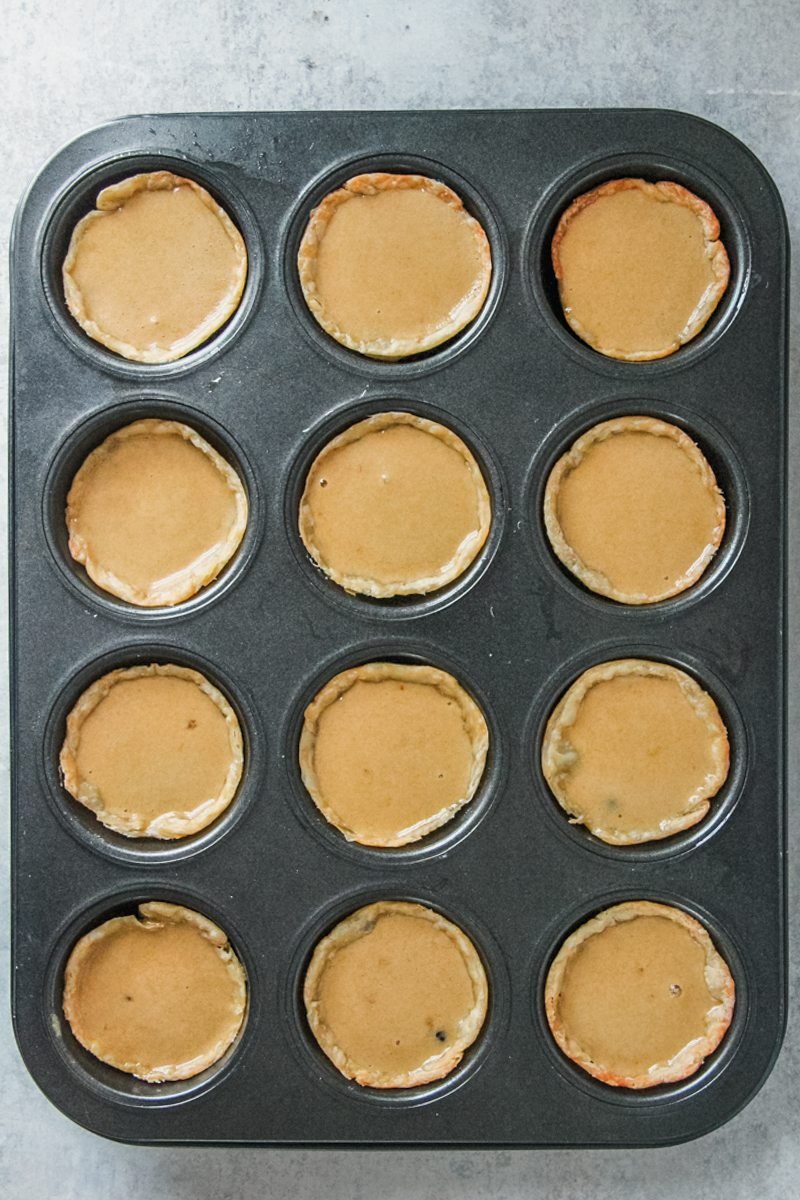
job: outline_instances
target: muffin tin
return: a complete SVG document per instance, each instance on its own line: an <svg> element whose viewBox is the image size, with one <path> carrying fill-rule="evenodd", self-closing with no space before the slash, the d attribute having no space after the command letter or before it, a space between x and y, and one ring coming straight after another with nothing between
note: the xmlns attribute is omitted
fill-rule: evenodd
<svg viewBox="0 0 800 1200"><path fill-rule="evenodd" d="M766 172L746 148L714 125L670 111L573 111L234 114L135 116L88 133L59 153L36 178L16 217L12 254L11 462L14 1020L22 1055L39 1086L66 1115L100 1134L132 1142L387 1146L638 1146L677 1143L721 1125L753 1096L775 1062L785 1020L784 797L784 601L787 234L780 200ZM415 359L386 364L361 358L328 339L305 309L293 261L309 210L330 188L365 170L414 171L445 180L482 222L491 241L495 276L482 314L451 342ZM370 412L414 411L449 425L469 444L483 468L495 508L490 538L470 570L440 593L385 602L347 595L310 564L295 518L306 469L327 438ZM346 843L321 817L300 783L297 747L303 708L326 678L350 665L383 658L434 664L452 672L483 707L491 731L490 761L478 795L450 824L405 849L377 850ZM685 1082L633 1094L596 1082L560 1054L546 1026L543 979L562 939L593 912L630 897L676 903L703 921L736 977L734 1022L718 1050ZM662 659L690 671L717 700L730 733L733 767L708 819L680 836L640 847L609 847L567 823L540 775L539 748L546 717L564 689L587 665L627 655ZM421 901L458 923L479 947L490 981L490 1010L483 1033L452 1075L423 1089L382 1093L347 1082L320 1053L307 1028L301 998L303 972L316 940L349 911L381 897ZM216 336L181 360L161 367L130 364L91 342L71 320L61 297L60 266L72 227L106 183L161 166L196 178L224 204L247 240L251 269L240 310ZM575 436L601 419L628 413L652 414L684 427L708 456L728 502L724 544L698 585L674 599L636 610L589 594L559 566L545 538L540 503L549 469ZM174 610L137 610L96 589L66 552L65 491L80 460L112 430L142 416L174 417L195 427L236 466L249 492L251 522L239 553L214 584ZM89 681L115 665L168 660L196 667L224 689L239 714L247 752L239 797L210 829L175 844L133 842L106 831L59 786L57 756L69 707ZM60 1011L64 962L82 932L148 898L193 906L225 928L249 975L249 1012L239 1040L214 1068L185 1083L147 1085L101 1064L77 1045ZM677 179L713 204L733 266L729 289L703 333L670 358L638 365L607 360L576 339L563 321L547 252L555 222L573 197L611 176Z"/></svg>

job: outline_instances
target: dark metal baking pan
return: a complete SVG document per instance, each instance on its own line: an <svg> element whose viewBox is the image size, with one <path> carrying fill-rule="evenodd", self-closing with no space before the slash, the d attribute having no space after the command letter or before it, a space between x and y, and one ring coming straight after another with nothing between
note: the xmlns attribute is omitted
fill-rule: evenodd
<svg viewBox="0 0 800 1200"><path fill-rule="evenodd" d="M57 155L36 178L17 215L12 247L11 574L13 767L14 1017L20 1048L33 1077L58 1108L97 1133L133 1142L369 1146L653 1146L695 1137L725 1122L755 1094L775 1061L785 1021L784 790L784 604L787 233L780 200L765 170L742 144L716 126L679 113L646 110L179 115L131 117L86 134ZM304 309L293 262L308 210L332 185L368 168L424 172L453 185L489 233L495 269L489 300L473 326L430 354L399 363L369 362L328 339ZM305 468L325 438L368 412L405 408L434 416L457 429L483 464L495 506L492 533L474 567L442 593L388 604L347 596L312 567L294 521ZM488 771L479 795L451 824L408 850L377 852L346 843L322 821L302 789L295 763L300 715L313 690L336 669L377 658L432 662L454 672L482 702L493 734ZM606 848L564 822L538 772L538 742L548 710L580 669L623 653L662 659L683 666L714 693L731 731L732 773L708 820L679 837L632 850ZM733 1024L717 1052L687 1081L634 1094L593 1081L559 1053L543 1019L542 980L559 942L586 916L622 898L652 898L680 905L701 918L732 967L738 996ZM485 1029L456 1072L427 1088L384 1094L349 1083L318 1053L299 1002L303 969L316 938L355 906L378 897L417 898L455 919L474 938L488 970L492 999ZM230 210L247 240L252 268L236 317L208 343L174 364L154 368L124 361L85 338L64 309L59 272L70 231L105 182L170 165L205 184ZM676 598L641 610L613 604L582 590L551 555L541 524L541 490L550 465L576 435L601 418L624 413L649 413L678 422L703 446L727 495L726 541L700 585ZM75 464L113 428L144 415L177 415L201 431L239 467L251 497L251 525L239 556L213 586L176 610L138 611L98 591L66 555L63 501ZM170 659L200 667L225 688L239 712L248 748L244 784L229 813L187 843L146 844L109 835L63 792L55 763L67 710L84 683L115 664ZM101 1064L75 1043L59 1007L65 959L77 937L102 919L152 897L181 901L220 921L244 961L250 984L249 1016L239 1040L216 1067L186 1083L147 1085ZM693 343L658 363L628 364L603 358L575 339L561 318L547 253L557 215L575 195L610 176L676 179L712 202L732 261L731 285L713 318Z"/></svg>

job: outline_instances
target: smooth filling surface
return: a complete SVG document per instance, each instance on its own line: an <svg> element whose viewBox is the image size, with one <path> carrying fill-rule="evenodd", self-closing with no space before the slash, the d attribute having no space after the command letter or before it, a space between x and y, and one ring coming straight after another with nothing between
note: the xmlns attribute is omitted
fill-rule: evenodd
<svg viewBox="0 0 800 1200"><path fill-rule="evenodd" d="M140 189L127 196L118 208L102 211L100 216L84 222L76 232L79 239L71 274L80 293L86 315L105 333L143 353L154 347L170 352L212 318L222 322L234 306L242 270L242 257L216 213L204 203L193 188L185 185L159 190Z"/></svg>
<svg viewBox="0 0 800 1200"><path fill-rule="evenodd" d="M348 576L369 579L385 585L424 580L441 573L472 542L478 543L481 525L478 494L471 466L460 453L432 434L410 425L398 424L372 432L326 453L311 466L305 496L314 521L314 538L322 563Z"/></svg>
<svg viewBox="0 0 800 1200"><path fill-rule="evenodd" d="M465 214L430 192L416 188L379 191L372 195L354 195L335 209L320 245L316 271L317 293L330 320L355 339L367 342L422 337L449 323L461 307L483 284L483 267L480 246Z"/></svg>
<svg viewBox="0 0 800 1200"><path fill-rule="evenodd" d="M557 514L565 539L588 568L603 574L615 589L626 594L660 595L683 578L713 541L719 521L718 497L702 479L695 464L673 438L627 430L591 444L580 464L565 474L558 492Z"/></svg>
<svg viewBox="0 0 800 1200"><path fill-rule="evenodd" d="M320 714L314 747L314 761L321 798L336 815L338 825L370 844L381 844L420 825L467 795L474 763L473 747L459 704L432 685L390 679L377 682L358 681Z"/></svg>
<svg viewBox="0 0 800 1200"><path fill-rule="evenodd" d="M381 914L364 935L337 950L328 961L318 985L319 1017L352 1065L389 1076L402 1075L413 1070L452 1045L474 1005L473 987L463 956L452 939L426 919L398 913Z"/></svg>
<svg viewBox="0 0 800 1200"><path fill-rule="evenodd" d="M584 328L598 347L631 353L664 351L672 346L716 281L706 252L703 226L698 216L683 204L659 199L634 187L598 198L571 219L559 248L562 271L559 287L563 305Z"/></svg>
<svg viewBox="0 0 800 1200"><path fill-rule="evenodd" d="M80 1034L80 1040L99 1057L138 1067L136 1074L189 1063L219 1046L219 1055L227 1048L242 1022L239 986L211 942L189 923L166 923L153 928L131 918L93 943L79 973L72 1002L73 1022Z"/></svg>
<svg viewBox="0 0 800 1200"><path fill-rule="evenodd" d="M233 756L226 721L218 706L192 681L158 674L118 681L82 723L76 757L81 792L100 797L105 811L124 817L137 815L147 822L168 813L190 813L221 794Z"/></svg>
<svg viewBox="0 0 800 1200"><path fill-rule="evenodd" d="M705 1036L707 1016L716 1003L705 981L705 956L703 948L684 927L666 918L643 916L610 926L585 940L572 955L566 967L557 1009L566 1033L594 1062L628 1078L646 1074L653 1065L666 1063L694 1041Z"/></svg>
<svg viewBox="0 0 800 1200"><path fill-rule="evenodd" d="M648 675L623 675L593 685L582 700L575 723L564 732L577 757L564 776L564 787L570 811L581 815L588 826L623 833L657 829L659 823L684 812L692 795L703 786L707 776L715 771L711 735L674 680Z"/></svg>
<svg viewBox="0 0 800 1200"><path fill-rule="evenodd" d="M71 530L82 539L93 562L142 594L159 585L163 588L186 573L202 570L204 563L217 559L237 520L237 501L228 481L209 456L178 434L161 432L109 439L88 457L78 473L67 501Z"/></svg>

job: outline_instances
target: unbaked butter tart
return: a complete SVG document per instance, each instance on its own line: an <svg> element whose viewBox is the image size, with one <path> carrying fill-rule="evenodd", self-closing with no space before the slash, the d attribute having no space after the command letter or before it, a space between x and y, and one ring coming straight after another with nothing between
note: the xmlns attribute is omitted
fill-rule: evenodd
<svg viewBox="0 0 800 1200"><path fill-rule="evenodd" d="M630 845L667 837L698 824L709 812L710 802L726 780L729 767L729 742L726 728L713 698L688 674L666 663L641 659L622 659L599 664L582 673L561 698L546 724L541 753L542 770L549 787L572 823L585 825L598 839L610 844Z"/></svg>
<svg viewBox="0 0 800 1200"><path fill-rule="evenodd" d="M696 443L679 427L652 417L636 415L601 422L584 433L557 462L549 475L544 496L544 518L547 535L556 556L589 590L618 602L637 605L652 604L683 592L700 579L719 548L726 525L725 501L710 465Z"/></svg>
<svg viewBox="0 0 800 1200"><path fill-rule="evenodd" d="M357 910L334 927L315 947L304 980L304 1000L309 1026L321 1049L345 1077L374 1088L411 1088L448 1076L479 1035L487 1013L489 987L485 971L475 946L458 926L424 905L402 901L382 900Z"/></svg>
<svg viewBox="0 0 800 1200"><path fill-rule="evenodd" d="M173 420L141 419L114 431L87 456L74 478L67 497L66 516L70 553L99 587L137 607L173 606L190 598L216 578L238 550L249 520L247 495L237 472L208 442L189 426Z"/></svg>
<svg viewBox="0 0 800 1200"><path fill-rule="evenodd" d="M131 666L117 669L98 678L83 692L67 716L66 734L59 759L65 789L80 803L92 811L104 826L126 837L179 839L204 829L231 805L243 771L243 741L238 719L226 696L198 671L174 663Z"/></svg>
<svg viewBox="0 0 800 1200"><path fill-rule="evenodd" d="M669 181L649 182L639 178L613 179L577 197L561 216L552 241L552 261L565 318L574 332L602 355L631 362L665 358L696 337L709 320L729 282L730 267L716 214L706 202L679 184Z"/></svg>
<svg viewBox="0 0 800 1200"><path fill-rule="evenodd" d="M345 591L379 598L428 593L440 589L463 574L479 554L489 534L492 513L491 500L480 467L466 443L448 427L409 412L379 412L352 425L326 444L310 466L299 508L299 533L313 561Z"/></svg>
<svg viewBox="0 0 800 1200"><path fill-rule="evenodd" d="M296 264L306 305L319 325L341 344L368 357L397 360L429 350L452 338L478 314L486 300L493 266L488 239L480 223L467 212L460 197L442 182L421 175L370 173L355 177L327 195L312 212L300 245Z"/></svg>
<svg viewBox="0 0 800 1200"><path fill-rule="evenodd" d="M104 188L97 197L96 207L75 225L63 265L63 283L68 310L87 335L122 357L137 362L155 364L173 362L204 342L232 316L239 304L247 278L248 258L245 243L233 220L204 187L194 181L165 170L134 175Z"/></svg>
<svg viewBox="0 0 800 1200"><path fill-rule="evenodd" d="M473 797L483 774L488 748L488 728L480 708L451 674L427 665L374 662L338 673L320 690L306 710L298 751L303 783L320 811L348 840L371 846L396 847L415 842L452 819Z"/></svg>
<svg viewBox="0 0 800 1200"><path fill-rule="evenodd" d="M565 940L552 962L545 984L545 1006L548 1023L560 1049L588 1074L612 1086L644 1089L690 1077L721 1042L734 1015L735 987L731 972L703 925L680 908L637 899L608 908L582 925Z"/></svg>
<svg viewBox="0 0 800 1200"><path fill-rule="evenodd" d="M74 946L66 965L62 1007L75 1038L94 1056L119 1070L154 1084L191 1078L216 1063L231 1046L243 1025L247 1003L246 975L224 932L204 915L175 904L151 901L138 905L138 913L111 918L84 935Z"/></svg>

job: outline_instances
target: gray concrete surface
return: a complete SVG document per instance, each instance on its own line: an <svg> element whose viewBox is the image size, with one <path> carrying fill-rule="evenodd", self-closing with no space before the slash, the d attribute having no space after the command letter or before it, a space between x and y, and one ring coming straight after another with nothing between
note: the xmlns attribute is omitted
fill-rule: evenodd
<svg viewBox="0 0 800 1200"><path fill-rule="evenodd" d="M18 195L37 168L68 138L111 117L133 112L247 109L625 105L674 107L706 116L740 136L764 161L783 193L796 246L800 244L800 14L796 0L673 0L569 0L281 0L125 0L10 0L0 33L4 170L0 179L0 226L7 232ZM613 1198L768 1200L800 1195L800 1021L793 1010L782 1057L763 1091L743 1113L718 1132L682 1148L635 1152L295 1152L248 1149L140 1149L108 1143L74 1126L40 1095L18 1059L7 1014L7 931L2 921L0 956L3 985L0 1001L0 1196L5 1200L98 1200L113 1196L133 1200L222 1200L244 1197L424 1199ZM790 881L795 897L800 829L792 821ZM791 737L790 809L795 808L799 755ZM799 471L792 480L792 542L797 545ZM799 924L795 922L791 996L797 997ZM798 717L798 677L795 665L791 688L790 731ZM796 394L800 340L795 319L792 384ZM6 328L5 256L0 301ZM7 827L2 825L2 863L7 867ZM791 435L795 463L800 430L796 424ZM8 753L3 738L2 770L7 781Z"/></svg>

